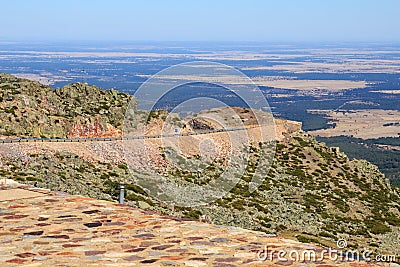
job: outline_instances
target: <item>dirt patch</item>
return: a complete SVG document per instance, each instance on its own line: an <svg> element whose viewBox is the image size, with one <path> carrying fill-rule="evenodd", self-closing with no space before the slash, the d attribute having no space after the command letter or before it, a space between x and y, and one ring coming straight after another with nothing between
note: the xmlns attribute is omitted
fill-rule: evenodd
<svg viewBox="0 0 400 267"><path fill-rule="evenodd" d="M389 94L400 94L400 90L377 90L375 91L369 91L372 92L376 93Z"/></svg>
<svg viewBox="0 0 400 267"><path fill-rule="evenodd" d="M18 188L13 189L12 187L11 189L3 190L1 190L0 197L0 201L6 201L13 200L30 198L34 198L38 197L45 196L45 194L40 193L29 190L22 189Z"/></svg>
<svg viewBox="0 0 400 267"><path fill-rule="evenodd" d="M367 84L365 81L336 80L306 80L286 79L267 76L263 76L261 77L255 77L251 79L251 81L258 86L262 86L294 90L301 90L310 91L317 90L338 91L359 88L365 88ZM228 84L234 85L251 84L250 80L247 80L235 76L223 75L213 76L209 75L205 76L181 75L161 76L166 81L170 80L187 81L194 81L230 85ZM148 78L148 75L138 75L140 76Z"/></svg>
<svg viewBox="0 0 400 267"><path fill-rule="evenodd" d="M308 132L315 136L329 137L332 136L339 136L343 135L366 139L385 137L400 137L400 112L395 110L366 109L364 110L332 111L330 110L309 110L310 113L319 114L324 114L328 118L332 120L330 123L336 125L332 128Z"/></svg>

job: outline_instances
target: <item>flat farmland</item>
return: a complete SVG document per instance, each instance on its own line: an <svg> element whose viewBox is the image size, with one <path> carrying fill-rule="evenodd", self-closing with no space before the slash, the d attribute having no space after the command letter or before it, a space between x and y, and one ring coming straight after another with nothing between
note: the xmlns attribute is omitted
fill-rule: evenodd
<svg viewBox="0 0 400 267"><path fill-rule="evenodd" d="M400 137L400 112L396 110L368 109L364 109L362 110L334 111L330 110L309 110L310 113L315 114L323 114L330 120L329 124L334 125L332 128L312 131L308 132L314 136L328 137L335 136L351 136L364 139L387 137Z"/></svg>

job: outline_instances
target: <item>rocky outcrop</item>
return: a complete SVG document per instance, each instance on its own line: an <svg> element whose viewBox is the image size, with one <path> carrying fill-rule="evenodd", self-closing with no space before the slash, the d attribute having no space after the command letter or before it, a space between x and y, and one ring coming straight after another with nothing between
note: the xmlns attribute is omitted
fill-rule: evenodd
<svg viewBox="0 0 400 267"><path fill-rule="evenodd" d="M67 137L70 138L100 138L117 137L121 137L122 135L122 130L116 128L110 124L106 124L106 126L104 126L97 121L93 122L95 123L87 124L76 124L72 125L71 129L67 132Z"/></svg>
<svg viewBox="0 0 400 267"><path fill-rule="evenodd" d="M70 84L62 88L54 89L36 82L18 78L10 75L0 73L0 136L37 137L54 138L77 137L85 137L89 136L98 137L116 137L121 136L122 125L126 109L132 98L132 96L113 90L104 90L97 87L79 83Z"/></svg>
<svg viewBox="0 0 400 267"><path fill-rule="evenodd" d="M213 128L206 120L198 119L193 119L188 122L190 123L188 123L191 129L196 130L205 131L212 130Z"/></svg>
<svg viewBox="0 0 400 267"><path fill-rule="evenodd" d="M275 129L276 139L281 141L285 140L289 140L292 135L297 132L302 131L302 124L301 122L286 120L277 118L274 120L275 124Z"/></svg>

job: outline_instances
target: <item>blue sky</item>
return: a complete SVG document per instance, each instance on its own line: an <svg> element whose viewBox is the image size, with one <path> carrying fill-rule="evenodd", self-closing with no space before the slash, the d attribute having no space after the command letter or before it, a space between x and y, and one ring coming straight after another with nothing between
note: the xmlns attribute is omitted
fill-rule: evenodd
<svg viewBox="0 0 400 267"><path fill-rule="evenodd" d="M246 0L136 0L9 0L1 2L0 29L0 40L115 40L138 41L293 41L353 41L382 42L400 41L400 1L394 0Z"/></svg>

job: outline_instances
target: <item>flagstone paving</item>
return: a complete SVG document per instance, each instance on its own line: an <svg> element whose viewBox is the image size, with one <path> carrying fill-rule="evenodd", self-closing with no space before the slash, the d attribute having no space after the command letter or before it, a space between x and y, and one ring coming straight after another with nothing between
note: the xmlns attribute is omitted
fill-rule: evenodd
<svg viewBox="0 0 400 267"><path fill-rule="evenodd" d="M271 250L309 250L322 251L314 246L238 228L213 225L194 221L185 221L110 202L60 193L18 185L13 187L2 185L0 189L0 195L5 196L0 203L0 266L210 266L223 267L246 266L317 266L321 267L336 266L374 266L363 262L333 262L328 259L308 262L279 261L275 253L273 261L259 261L256 253L266 246ZM18 193L14 199L10 199L10 194L18 188ZM26 192L26 198L21 197L22 192Z"/></svg>

